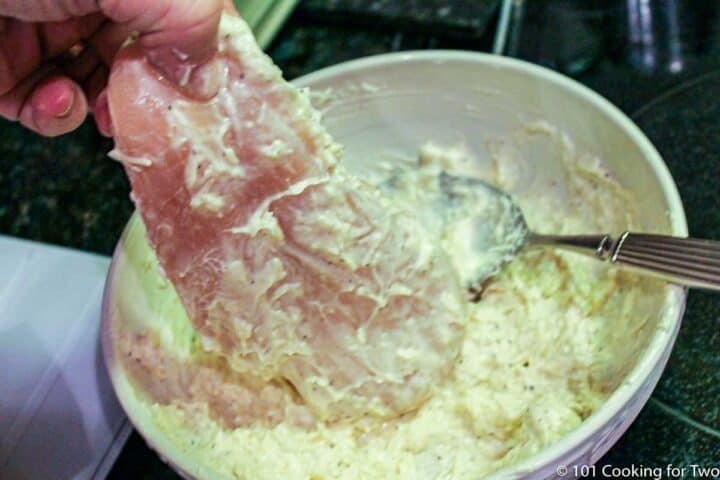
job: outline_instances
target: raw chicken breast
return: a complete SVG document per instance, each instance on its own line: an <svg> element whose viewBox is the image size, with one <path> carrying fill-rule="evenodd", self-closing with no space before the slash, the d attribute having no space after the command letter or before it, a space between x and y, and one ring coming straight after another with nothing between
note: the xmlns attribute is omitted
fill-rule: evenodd
<svg viewBox="0 0 720 480"><path fill-rule="evenodd" d="M150 66L136 46L130 45L119 54L110 79L109 98L117 146L112 155L124 163L132 184L133 196L165 274L174 285L207 350L223 356L235 372L247 372L267 381L284 379L291 383L320 419L333 420L369 415L389 418L416 408L432 394L432 386L448 374L459 351L465 317L465 300L454 270L412 215L392 205L375 188L348 174L339 163L341 151L320 123L320 117L303 94L282 79L281 73L259 49L243 20L226 14L222 20L219 62L222 67L220 91L211 101L198 101L181 93Z"/></svg>

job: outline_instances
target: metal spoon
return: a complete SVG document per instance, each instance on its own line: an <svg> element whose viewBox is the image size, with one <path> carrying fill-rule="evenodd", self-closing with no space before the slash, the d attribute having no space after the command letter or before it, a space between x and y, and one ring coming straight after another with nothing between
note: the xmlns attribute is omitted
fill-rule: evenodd
<svg viewBox="0 0 720 480"><path fill-rule="evenodd" d="M443 238L453 247L447 249L466 284L477 284L498 272L500 267L514 258L521 249L533 246L546 246L573 251L615 264L626 266L680 285L720 291L720 242L708 240L626 232L615 238L607 234L577 235L542 235L530 231L521 210L509 194L479 179L452 175L440 171L424 178L422 191L414 195L410 201L416 212L421 210L427 225L452 232L449 238ZM417 173L404 172L395 175L383 184L387 192L399 199L402 186L410 181L409 176Z"/></svg>

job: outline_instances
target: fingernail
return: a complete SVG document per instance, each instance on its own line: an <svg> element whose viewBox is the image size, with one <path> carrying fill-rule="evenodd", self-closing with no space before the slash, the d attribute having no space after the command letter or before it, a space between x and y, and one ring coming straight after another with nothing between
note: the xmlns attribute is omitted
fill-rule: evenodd
<svg viewBox="0 0 720 480"><path fill-rule="evenodd" d="M52 91L54 86L47 89L42 88L34 93L31 101L25 110L26 113L21 113L21 122L33 129L46 136L57 136L73 130L81 124L87 114L87 102L82 92L75 87L67 88L63 92L57 91L53 94L48 93L48 89Z"/></svg>
<svg viewBox="0 0 720 480"><path fill-rule="evenodd" d="M74 91L70 90L58 98L57 104L55 106L57 112L54 116L57 118L63 118L67 117L70 113L72 109L74 102L74 96L75 98Z"/></svg>
<svg viewBox="0 0 720 480"><path fill-rule="evenodd" d="M42 115L59 119L67 117L72 111L75 100L75 89L65 81L51 81L39 88L33 99L33 109Z"/></svg>

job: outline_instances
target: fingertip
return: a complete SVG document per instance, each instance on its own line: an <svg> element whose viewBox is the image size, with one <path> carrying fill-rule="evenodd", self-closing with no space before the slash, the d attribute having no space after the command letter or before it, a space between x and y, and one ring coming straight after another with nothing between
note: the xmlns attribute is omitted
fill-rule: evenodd
<svg viewBox="0 0 720 480"><path fill-rule="evenodd" d="M220 87L221 65L216 57L204 64L199 66L191 73L189 81L185 88L190 95L201 100L208 100L214 97L218 92Z"/></svg>
<svg viewBox="0 0 720 480"><path fill-rule="evenodd" d="M150 63L174 83L184 94L199 100L209 100L215 96L219 88L219 77L221 67L215 55L199 63L194 63L180 57L175 49L162 48L147 52L147 56Z"/></svg>
<svg viewBox="0 0 720 480"><path fill-rule="evenodd" d="M103 90L98 96L95 102L93 114L98 131L104 136L109 137L113 136L112 124L111 119L107 95L107 90Z"/></svg>
<svg viewBox="0 0 720 480"><path fill-rule="evenodd" d="M216 92L215 84L216 57L218 45L218 32L224 4L224 0L206 0L202 2L177 2L175 8L151 31L141 35L139 41L145 52L150 63L188 94L201 98L213 97Z"/></svg>
<svg viewBox="0 0 720 480"><path fill-rule="evenodd" d="M35 113L49 118L63 118L70 114L76 99L76 85L70 78L54 76L43 81L35 87L31 97L31 104Z"/></svg>
<svg viewBox="0 0 720 480"><path fill-rule="evenodd" d="M52 137L61 135L74 130L80 126L86 117L88 107L86 98L80 87L73 81L66 77L53 76L39 83L32 92L29 99L23 107L19 116L20 122L27 127L45 136Z"/></svg>

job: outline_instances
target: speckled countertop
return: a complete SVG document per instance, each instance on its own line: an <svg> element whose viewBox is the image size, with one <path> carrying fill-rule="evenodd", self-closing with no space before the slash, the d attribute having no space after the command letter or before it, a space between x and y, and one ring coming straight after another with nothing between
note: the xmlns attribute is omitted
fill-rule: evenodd
<svg viewBox="0 0 720 480"><path fill-rule="evenodd" d="M512 14L504 53L554 68L572 76L606 96L634 119L661 152L676 180L687 211L691 235L720 239L720 14L712 2L694 1L603 2L595 0L549 0L523 3ZM88 124L75 133L56 139L44 139L0 120L0 233L110 254L132 209L128 184L119 165L105 158L111 145ZM268 51L290 78L348 59L395 50L441 48L490 51L497 21L498 0L303 0ZM599 465L664 467L668 465L720 467L720 296L692 291L681 331L667 368L653 396L630 429ZM133 434L109 478L178 478Z"/></svg>

